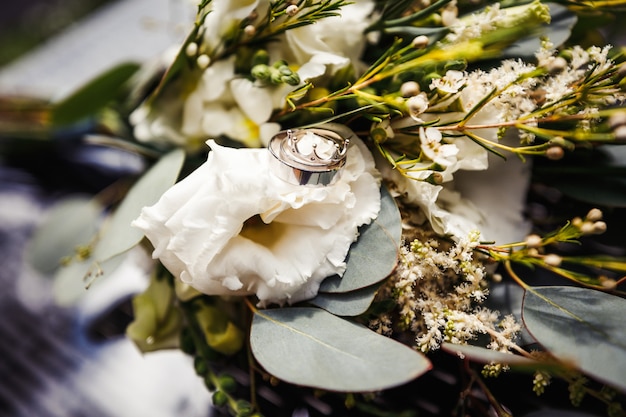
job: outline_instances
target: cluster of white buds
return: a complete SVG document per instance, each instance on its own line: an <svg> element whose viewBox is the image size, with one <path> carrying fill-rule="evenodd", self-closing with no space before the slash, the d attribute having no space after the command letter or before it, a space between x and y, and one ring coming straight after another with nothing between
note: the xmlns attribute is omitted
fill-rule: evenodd
<svg viewBox="0 0 626 417"><path fill-rule="evenodd" d="M572 225L579 229L583 235L589 235L600 234L604 233L607 229L606 222L602 221L603 215L602 211L596 208L592 208L587 214L584 219L577 217L572 220Z"/></svg>

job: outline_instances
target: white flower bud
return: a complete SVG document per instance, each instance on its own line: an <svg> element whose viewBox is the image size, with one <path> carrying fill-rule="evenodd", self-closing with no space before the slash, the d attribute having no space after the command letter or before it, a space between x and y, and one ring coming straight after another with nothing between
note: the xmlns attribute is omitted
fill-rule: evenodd
<svg viewBox="0 0 626 417"><path fill-rule="evenodd" d="M558 255L554 254L546 254L543 259L545 264L551 266L556 267L560 266L562 262L562 258Z"/></svg>
<svg viewBox="0 0 626 417"><path fill-rule="evenodd" d="M298 6L294 5L290 5L285 9L285 13L289 16L294 16L298 13L299 9Z"/></svg>
<svg viewBox="0 0 626 417"><path fill-rule="evenodd" d="M195 56L198 50L198 46L195 42L191 42L186 46L185 51L186 55L190 57Z"/></svg>
<svg viewBox="0 0 626 417"><path fill-rule="evenodd" d="M564 154L564 149L559 146L552 146L547 149L547 150L545 154L548 159L553 160L559 160L563 158Z"/></svg>
<svg viewBox="0 0 626 417"><path fill-rule="evenodd" d="M427 36L423 35L419 35L412 40L412 46L417 49L422 49L428 46L429 42L429 38Z"/></svg>
<svg viewBox="0 0 626 417"><path fill-rule="evenodd" d="M531 234L526 237L525 242L527 247L531 248L535 248L540 247L542 242L542 238L539 235L535 234Z"/></svg>
<svg viewBox="0 0 626 417"><path fill-rule="evenodd" d="M603 214L601 210L597 208L593 208L586 214L586 219L593 222L596 222L603 219Z"/></svg>
<svg viewBox="0 0 626 417"><path fill-rule="evenodd" d="M424 93L419 93L419 94L409 98L406 103L409 111L409 115L414 119L418 119L418 116L425 112L429 106L428 96Z"/></svg>
<svg viewBox="0 0 626 417"><path fill-rule="evenodd" d="M204 69L205 69L209 66L211 61L208 55L204 54L202 54L197 58L196 62L199 68Z"/></svg>
<svg viewBox="0 0 626 417"><path fill-rule="evenodd" d="M420 87L418 83L414 81L407 81L402 84L400 88L400 92L403 97L409 97L414 96L420 93Z"/></svg>
<svg viewBox="0 0 626 417"><path fill-rule="evenodd" d="M256 30L255 26L251 25L246 25L243 30L245 35L250 37L255 35L256 34Z"/></svg>
<svg viewBox="0 0 626 417"><path fill-rule="evenodd" d="M580 226L580 230L583 235L588 235L593 234L595 233L594 224L591 222L586 221Z"/></svg>
<svg viewBox="0 0 626 417"><path fill-rule="evenodd" d="M595 221L597 222L593 223L593 233L596 234L601 234L605 232L607 230L607 226L605 222L601 221Z"/></svg>

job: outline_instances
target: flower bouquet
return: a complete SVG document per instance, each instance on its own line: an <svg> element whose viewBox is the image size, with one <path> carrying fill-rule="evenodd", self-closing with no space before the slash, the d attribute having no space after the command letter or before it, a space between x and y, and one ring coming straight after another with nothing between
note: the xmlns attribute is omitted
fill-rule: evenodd
<svg viewBox="0 0 626 417"><path fill-rule="evenodd" d="M410 415L418 409L408 398L388 395L436 372L454 372L459 392L446 414L511 416L506 401L497 397L493 382L517 371L528 380L527 391L541 395L552 381L561 381L572 404L623 416L626 370L624 243L619 232L624 196L623 144L626 138L623 50L608 43L609 30L625 4L619 1L532 2L439 0L201 0L191 32L177 50L155 64L119 66L64 100L44 106L39 132L90 120L87 142L132 153L146 166L133 181L122 177L87 202L67 202L54 209L35 238L30 257L39 269L54 273L60 302L70 303L87 287L103 282L122 263L151 256L149 285L133 299L134 317L126 332L143 352L178 348L190 355L217 408L232 415Z"/></svg>

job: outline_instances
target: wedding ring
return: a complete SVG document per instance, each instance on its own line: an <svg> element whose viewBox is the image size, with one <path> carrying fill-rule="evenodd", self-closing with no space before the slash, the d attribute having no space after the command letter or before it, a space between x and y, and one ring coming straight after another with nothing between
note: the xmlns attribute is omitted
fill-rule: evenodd
<svg viewBox="0 0 626 417"><path fill-rule="evenodd" d="M268 148L273 157L270 163L270 167L274 175L283 180L296 185L330 185L339 178L341 169L345 164L349 139L344 138L336 132L330 130L317 128L311 128L281 131L270 140Z"/></svg>

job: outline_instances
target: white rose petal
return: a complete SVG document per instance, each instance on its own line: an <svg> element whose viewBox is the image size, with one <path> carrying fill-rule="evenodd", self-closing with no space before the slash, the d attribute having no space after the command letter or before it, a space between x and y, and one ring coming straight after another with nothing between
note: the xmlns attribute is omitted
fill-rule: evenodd
<svg viewBox="0 0 626 417"><path fill-rule="evenodd" d="M261 304L293 302L314 297L322 280L330 275L343 273L348 250L358 233L358 227L375 219L380 208L379 176L370 153L359 140L354 139L348 151L347 162L339 180L331 186L309 187L289 184L272 175L269 166L271 155L266 149L233 149L220 146L211 141L208 161L165 193L154 206L144 208L132 225L141 228L154 247L153 257L158 258L176 276L195 289L210 295L257 294Z"/></svg>

